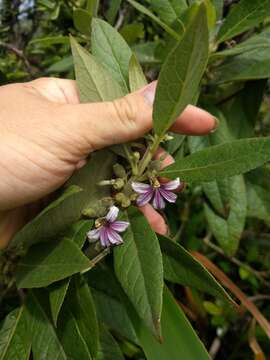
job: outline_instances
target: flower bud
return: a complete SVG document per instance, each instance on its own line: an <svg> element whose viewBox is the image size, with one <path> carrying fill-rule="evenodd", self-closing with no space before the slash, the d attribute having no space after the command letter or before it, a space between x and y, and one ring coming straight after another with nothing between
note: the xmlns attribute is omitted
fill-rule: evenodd
<svg viewBox="0 0 270 360"><path fill-rule="evenodd" d="M125 178L127 176L125 168L121 165L117 163L113 165L113 171L115 175L119 178Z"/></svg>
<svg viewBox="0 0 270 360"><path fill-rule="evenodd" d="M134 151L136 152L133 152L133 157L136 162L140 160L140 153L138 151Z"/></svg>
<svg viewBox="0 0 270 360"><path fill-rule="evenodd" d="M123 200L121 204L123 208L126 208L130 206L131 204L131 202L129 198L127 197L124 199Z"/></svg>
<svg viewBox="0 0 270 360"><path fill-rule="evenodd" d="M124 180L121 178L117 178L119 179L115 179L115 181L113 185L113 188L117 190L119 190L123 188L125 184Z"/></svg>

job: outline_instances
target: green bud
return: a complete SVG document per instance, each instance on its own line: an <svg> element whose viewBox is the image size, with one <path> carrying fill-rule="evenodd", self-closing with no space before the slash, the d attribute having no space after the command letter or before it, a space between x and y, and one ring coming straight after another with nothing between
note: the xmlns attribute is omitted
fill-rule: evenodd
<svg viewBox="0 0 270 360"><path fill-rule="evenodd" d="M139 161L140 159L140 153L138 151L134 151L136 152L133 152L133 158L136 160L134 161Z"/></svg>
<svg viewBox="0 0 270 360"><path fill-rule="evenodd" d="M123 188L125 184L124 180L121 178L117 178L119 179L115 179L115 181L113 185L113 188L117 190L119 190Z"/></svg>
<svg viewBox="0 0 270 360"><path fill-rule="evenodd" d="M92 208L86 208L88 209L84 209L82 212L82 215L89 218L95 218L96 216L96 211Z"/></svg>
<svg viewBox="0 0 270 360"><path fill-rule="evenodd" d="M173 136L169 134L165 134L163 138L163 141L169 141L174 139L174 137Z"/></svg>
<svg viewBox="0 0 270 360"><path fill-rule="evenodd" d="M124 193L120 192L121 193L117 193L115 196L116 203L117 202L121 204L122 202L126 197Z"/></svg>
<svg viewBox="0 0 270 360"><path fill-rule="evenodd" d="M136 193L134 193L130 195L130 200L132 201L136 201L136 200L138 196Z"/></svg>
<svg viewBox="0 0 270 360"><path fill-rule="evenodd" d="M121 204L123 208L126 208L130 206L131 204L131 200L130 199L126 197L122 202Z"/></svg>
<svg viewBox="0 0 270 360"><path fill-rule="evenodd" d="M119 178L125 178L127 176L125 168L121 165L117 163L114 165L113 166L113 171L115 175Z"/></svg>

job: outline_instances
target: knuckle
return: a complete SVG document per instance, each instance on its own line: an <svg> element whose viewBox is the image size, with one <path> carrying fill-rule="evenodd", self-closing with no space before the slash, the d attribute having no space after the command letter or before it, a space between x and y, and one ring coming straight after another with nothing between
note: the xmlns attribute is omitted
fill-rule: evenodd
<svg viewBox="0 0 270 360"><path fill-rule="evenodd" d="M115 100L112 102L114 110L115 113L117 118L124 126L128 126L129 128L134 126L136 122L137 113L136 104L131 100L129 96L125 96L125 97Z"/></svg>

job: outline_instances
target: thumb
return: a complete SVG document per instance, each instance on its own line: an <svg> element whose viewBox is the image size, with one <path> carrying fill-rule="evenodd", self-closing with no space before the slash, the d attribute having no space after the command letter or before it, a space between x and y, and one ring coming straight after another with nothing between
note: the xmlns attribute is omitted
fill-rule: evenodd
<svg viewBox="0 0 270 360"><path fill-rule="evenodd" d="M140 137L150 130L152 126L152 107L155 93L156 81L139 90L124 97L108 102L77 104L68 104L61 107L62 116L60 117L65 119L65 126L68 126L77 140L85 142L85 152L89 152L111 145L119 143L123 143Z"/></svg>

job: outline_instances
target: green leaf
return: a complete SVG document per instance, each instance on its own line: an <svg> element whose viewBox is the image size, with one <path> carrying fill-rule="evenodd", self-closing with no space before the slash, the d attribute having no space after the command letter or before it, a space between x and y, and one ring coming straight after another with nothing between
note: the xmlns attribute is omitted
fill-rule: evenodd
<svg viewBox="0 0 270 360"><path fill-rule="evenodd" d="M257 138L237 140L218 145L212 146L190 155L178 161L161 172L160 175L172 178L180 177L182 181L195 182L207 182L244 173L262 165L270 160L270 137L266 137L262 138Z"/></svg>
<svg viewBox="0 0 270 360"><path fill-rule="evenodd" d="M68 180L67 185L76 185L83 189L84 191L78 200L81 211L86 210L88 211L88 215L92 214L91 217L94 218L104 216L107 211L108 206L112 204L108 200L111 195L111 191L110 187L102 186L97 185L99 182L105 179L111 179L113 175L113 166L116 161L116 156L111 152L107 150L100 150L91 154L91 158L85 166L81 170L77 172ZM94 179L93 181L89 181L89 179ZM70 226L70 221L68 225Z"/></svg>
<svg viewBox="0 0 270 360"><path fill-rule="evenodd" d="M270 172L268 168L261 168L253 171L247 174L247 182L246 184L247 188L248 210L248 216L262 220L270 227L270 192L269 188L270 180Z"/></svg>
<svg viewBox="0 0 270 360"><path fill-rule="evenodd" d="M132 48L136 56L141 64L148 64L155 65L160 63L160 60L157 53L158 46L161 44L157 41L153 42L148 42L134 45Z"/></svg>
<svg viewBox="0 0 270 360"><path fill-rule="evenodd" d="M158 343L140 319L133 313L130 314L142 347L146 356L147 360L180 360L178 359L191 360L197 359L204 360L211 360L202 343L186 318L180 306L176 302L166 286L164 289L163 304L163 308L161 321L163 337L162 343Z"/></svg>
<svg viewBox="0 0 270 360"><path fill-rule="evenodd" d="M155 234L151 229L147 221L139 211L135 208L130 208L127 214L127 219L130 225L123 237L124 241L123 245L114 248L114 266L116 276L125 292L129 298L139 315L156 336L160 336L160 320L162 305L163 275L162 258L158 240Z"/></svg>
<svg viewBox="0 0 270 360"><path fill-rule="evenodd" d="M223 65L219 66L215 73L216 80L218 83L222 83L234 81L240 81L256 79L262 79L270 77L270 72L269 68L270 60L269 47L265 46L265 47L256 48L256 47L252 50L234 57L227 60Z"/></svg>
<svg viewBox="0 0 270 360"><path fill-rule="evenodd" d="M118 12L121 5L122 0L111 0L108 5L108 9L105 14L106 19L108 20L110 24L113 24L116 18Z"/></svg>
<svg viewBox="0 0 270 360"><path fill-rule="evenodd" d="M99 0L87 0L87 4L86 8L89 13L93 16L97 16L99 5Z"/></svg>
<svg viewBox="0 0 270 360"><path fill-rule="evenodd" d="M100 19L95 18L92 22L92 35L91 40L92 52L96 59L107 68L113 78L120 84L123 94L128 94L128 82L129 64L132 54L131 50L121 35L110 25L104 21Z"/></svg>
<svg viewBox="0 0 270 360"><path fill-rule="evenodd" d="M97 311L97 315L100 322L106 324L110 329L124 337L128 339L132 342L137 343L138 341L132 324L125 309L119 299L110 294L103 291L92 289L92 292L96 307Z"/></svg>
<svg viewBox="0 0 270 360"><path fill-rule="evenodd" d="M72 56L66 56L66 57L55 63L54 63L46 69L46 73L48 74L60 72L67 72L73 69L73 61Z"/></svg>
<svg viewBox="0 0 270 360"><path fill-rule="evenodd" d="M76 319L77 325L82 337L86 343L89 351L92 357L96 358L97 353L99 344L99 330L96 316L96 312L94 303L92 295L90 289L82 276L79 276L74 279L68 298L69 304L69 308L75 319Z"/></svg>
<svg viewBox="0 0 270 360"><path fill-rule="evenodd" d="M158 14L160 19L166 23L170 25L174 23L180 16L183 11L187 9L187 4L186 0L147 0L148 2L156 13Z"/></svg>
<svg viewBox="0 0 270 360"><path fill-rule="evenodd" d="M87 232L92 228L94 221L94 220L90 219L92 220L86 219L88 220L81 220L74 224L70 226L70 227L66 233L65 232L65 237L69 239L75 243L80 249L82 248L87 238Z"/></svg>
<svg viewBox="0 0 270 360"><path fill-rule="evenodd" d="M78 8L74 10L73 15L73 19L75 28L80 32L85 35L90 36L91 34L91 22L92 18L91 13L83 9Z"/></svg>
<svg viewBox="0 0 270 360"><path fill-rule="evenodd" d="M23 229L18 232L13 239L10 245L12 247L21 246L26 248L41 241L47 241L55 237L59 232L64 231L71 224L69 223L80 217L80 209L76 205L76 200L80 198L82 191L80 187L73 185L64 190L63 194L55 200L30 222L23 227Z"/></svg>
<svg viewBox="0 0 270 360"><path fill-rule="evenodd" d="M17 268L16 279L18 287L23 288L35 288L47 286L56 281L60 280L91 267L91 262L81 251L75 243L68 239L63 239L59 241L41 244L32 247L24 258L20 262Z"/></svg>
<svg viewBox="0 0 270 360"><path fill-rule="evenodd" d="M155 22L161 27L170 35L177 40L179 40L180 37L178 33L164 22L162 21L147 8L138 2L134 0L127 0L132 6L142 13L147 16Z"/></svg>
<svg viewBox="0 0 270 360"><path fill-rule="evenodd" d="M110 333L106 328L105 326L101 326L100 339L100 348L97 355L97 360L124 360L124 357L121 351L119 346L113 337Z"/></svg>
<svg viewBox="0 0 270 360"><path fill-rule="evenodd" d="M89 360L93 359L89 351L86 343L80 331L78 321L70 310L69 305L65 303L62 310L61 314L59 318L57 329L57 334L62 345L69 359L76 360L83 360L81 359Z"/></svg>
<svg viewBox="0 0 270 360"><path fill-rule="evenodd" d="M85 103L87 102L91 102L110 101L122 96L123 92L121 86L114 79L111 75L109 71L89 53L82 47L79 44L72 36L71 38L71 45L75 69L76 78L78 86L80 97L81 102Z"/></svg>
<svg viewBox="0 0 270 360"><path fill-rule="evenodd" d="M62 36L58 35L60 36L54 36L38 38L34 39L29 42L29 45L33 45L36 44L44 46L49 46L59 44L67 44L69 43L69 39L68 36Z"/></svg>
<svg viewBox="0 0 270 360"><path fill-rule="evenodd" d="M0 331L0 360L28 360L30 356L31 344L31 339L27 331L27 322L24 305L17 309L16 309L9 313L3 322Z"/></svg>
<svg viewBox="0 0 270 360"><path fill-rule="evenodd" d="M223 12L224 0L211 0L216 10L216 17L218 20L222 18Z"/></svg>
<svg viewBox="0 0 270 360"><path fill-rule="evenodd" d="M66 189L63 194L46 208L20 231L15 236L12 241L10 246L23 246L27 248L31 245L42 241L55 240L56 236L60 235L64 235L72 223L78 221L81 216L83 210L91 208L93 213L93 217L103 216L108 204L103 203L102 199L110 196L110 191L109 187L101 187L96 184L102 180L111 178L112 174L112 168L116 158L114 154L106 150L102 150L92 154L89 162L79 171L74 174L69 180L66 185L71 187ZM96 181L89 181L92 177Z"/></svg>
<svg viewBox="0 0 270 360"><path fill-rule="evenodd" d="M134 343L138 343L134 329L123 304L121 301L121 295L123 291L120 285L116 279L114 273L111 268L102 264L97 266L87 273L87 279L91 289L95 303L99 322L106 324L110 329L133 342ZM111 286L107 287L108 282Z"/></svg>
<svg viewBox="0 0 270 360"><path fill-rule="evenodd" d="M218 34L217 40L219 43L231 38L260 24L268 15L270 11L270 0L242 0L234 6L227 17Z"/></svg>
<svg viewBox="0 0 270 360"><path fill-rule="evenodd" d="M270 32L269 28L266 29L258 34L256 34L252 36L248 39L242 42L231 48L218 52L214 53L211 57L211 60L219 59L220 58L238 55L244 53L246 53L250 51L254 51L256 49L265 49L265 48L269 49L270 47Z"/></svg>
<svg viewBox="0 0 270 360"><path fill-rule="evenodd" d="M134 44L137 40L142 39L144 39L145 32L144 29L144 25L141 23L133 23L131 24L124 25L122 29L121 27L120 33L127 43L130 45Z"/></svg>
<svg viewBox="0 0 270 360"><path fill-rule="evenodd" d="M57 322L60 311L65 299L70 283L70 278L67 278L53 284L48 288L49 292L49 299L52 317L53 322L56 328L57 326Z"/></svg>
<svg viewBox="0 0 270 360"><path fill-rule="evenodd" d="M229 212L228 216L224 218L218 215L206 204L204 205L206 217L209 224L211 230L213 234L224 251L229 255L234 255L238 248L240 238L244 229L247 210L247 202L245 185L244 181L243 176L233 176L230 180L227 185L228 185L229 199L228 197L226 206Z"/></svg>
<svg viewBox="0 0 270 360"><path fill-rule="evenodd" d="M147 84L147 81L144 74L142 69L135 55L132 55L129 65L129 83L130 91L133 92L143 87Z"/></svg>
<svg viewBox="0 0 270 360"><path fill-rule="evenodd" d="M53 321L55 326L57 325L57 319L63 303L70 283L70 278L62 280L49 286L48 291L49 289L49 299L52 316ZM69 230L65 235L72 241L80 248L82 248L85 242L86 238L86 233L91 229L93 224L93 220L82 220L77 223L71 226Z"/></svg>
<svg viewBox="0 0 270 360"><path fill-rule="evenodd" d="M191 103L197 90L206 66L208 57L208 30L205 6L203 4L197 7L193 17L185 33L174 49L169 55L162 68L159 76L154 105L153 111L154 127L155 131L159 136L163 135L189 103Z"/></svg>
<svg viewBox="0 0 270 360"><path fill-rule="evenodd" d="M52 359L63 360L68 360L68 357L59 339L53 326L41 301L41 296L44 301L44 294L39 294L30 290L27 297L26 307L27 311L27 332L31 338L32 342L32 346L33 358L36 360Z"/></svg>
<svg viewBox="0 0 270 360"><path fill-rule="evenodd" d="M163 258L164 274L164 278L169 281L194 288L220 298L232 304L234 302L229 295L208 271L187 251L180 245L166 237L159 235L159 240Z"/></svg>

